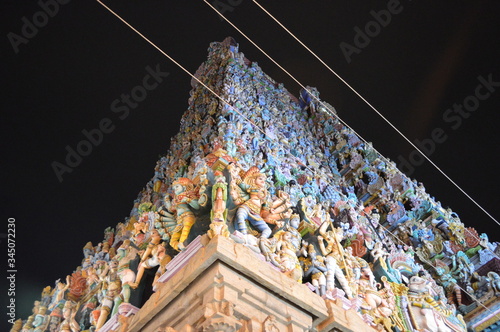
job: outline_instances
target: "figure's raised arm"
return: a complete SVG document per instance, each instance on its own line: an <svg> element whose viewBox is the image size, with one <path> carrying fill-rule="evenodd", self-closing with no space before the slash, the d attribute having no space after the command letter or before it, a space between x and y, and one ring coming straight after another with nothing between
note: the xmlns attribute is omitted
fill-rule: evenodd
<svg viewBox="0 0 500 332"><path fill-rule="evenodd" d="M324 222L323 222L319 229L319 234L324 237L326 237L326 233L327 229L330 224L330 221L328 220Z"/></svg>

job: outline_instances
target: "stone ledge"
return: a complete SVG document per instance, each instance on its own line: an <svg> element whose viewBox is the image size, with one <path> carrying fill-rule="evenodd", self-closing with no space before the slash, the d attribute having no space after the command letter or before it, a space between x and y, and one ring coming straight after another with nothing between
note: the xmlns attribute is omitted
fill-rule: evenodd
<svg viewBox="0 0 500 332"><path fill-rule="evenodd" d="M163 310L193 283L219 261L223 263L238 274L254 283L258 287L263 288L272 295L282 299L283 305L292 306L299 309L311 318L312 327L318 327L318 331L327 331L336 328L346 331L375 331L367 325L355 311L342 309L341 305L331 301L326 301L309 290L307 286L299 283L273 268L272 266L262 261L260 255L243 245L236 243L226 237L217 236L210 240L205 234L199 241L197 250L191 250L189 259L183 261L182 265L176 264L174 273L169 274L167 283L159 284L156 291L134 317L128 330L132 332L139 332ZM199 318L194 316L193 323Z"/></svg>

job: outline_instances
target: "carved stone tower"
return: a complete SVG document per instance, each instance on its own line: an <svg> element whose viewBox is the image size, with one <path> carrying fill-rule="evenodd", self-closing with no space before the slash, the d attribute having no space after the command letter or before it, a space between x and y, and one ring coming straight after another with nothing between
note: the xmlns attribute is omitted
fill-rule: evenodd
<svg viewBox="0 0 500 332"><path fill-rule="evenodd" d="M193 79L188 108L181 121L180 131L172 140L168 153L158 161L153 178L140 193L126 222L105 231L105 239L95 247L90 242L85 248L81 266L54 290L46 289L29 319L14 326L12 331L146 331L467 331L466 322L471 330L478 331L494 328L500 303L496 296L500 293L498 246L462 223L454 212L443 207L425 192L424 186L404 176L391 161L380 155L341 123L333 106L320 100L318 91L312 87L302 90L297 98L263 72L256 63L245 58L232 38L210 44L208 59L196 72L197 80Z"/></svg>

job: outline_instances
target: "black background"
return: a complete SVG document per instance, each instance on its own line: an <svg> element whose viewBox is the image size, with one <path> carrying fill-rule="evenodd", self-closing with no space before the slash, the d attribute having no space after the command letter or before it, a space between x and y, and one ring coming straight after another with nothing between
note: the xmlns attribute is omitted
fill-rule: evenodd
<svg viewBox="0 0 500 332"><path fill-rule="evenodd" d="M2 239L2 286L5 279L7 217L16 218L16 300L18 317L26 319L44 287L69 274L81 263L84 243L101 241L105 227L114 226L128 216L137 194L151 177L158 156L168 151L170 137L177 133L181 116L187 107L191 78L96 2L74 0L59 7L58 12L16 53L8 37L9 33L22 34L23 16L29 21L42 9L36 1L3 0L0 6L2 42L2 119L1 123L2 163ZM499 202L497 166L500 89L494 92L456 129L442 119L445 111L474 93L480 75L499 83L499 26L500 4L496 1L400 1L400 13L393 15L390 22L348 63L339 45L343 42L354 45L355 27L361 28L374 19L370 11L387 9L388 1L288 1L261 3L356 89L412 141L428 139L435 128L442 128L448 139L436 145L429 157L463 189L497 219ZM251 1L233 1L224 14L303 84L318 87L321 98L334 106L342 119L389 159L408 158L413 149L409 144ZM209 43L231 36L237 40L246 57L259 63L263 70L297 96L300 88L286 75L202 1L114 0L105 3L193 73L206 58ZM489 235L491 240L499 240L499 226L483 212L432 166L427 162L416 168L412 176L423 183L430 194L458 213L465 224ZM97 128L102 118L109 118L115 127L72 172L63 175L63 181L59 182L51 166L54 161L64 163L66 145L75 148L84 137L81 131ZM170 75L122 120L111 109L111 103L142 83L147 67L158 66ZM0 290L3 309L8 302L6 283ZM0 321L5 324L8 317L2 314Z"/></svg>

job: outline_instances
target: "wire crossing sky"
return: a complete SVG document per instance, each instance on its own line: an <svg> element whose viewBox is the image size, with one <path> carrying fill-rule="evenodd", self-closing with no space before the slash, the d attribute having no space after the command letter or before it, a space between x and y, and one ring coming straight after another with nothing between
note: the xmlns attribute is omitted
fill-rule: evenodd
<svg viewBox="0 0 500 332"><path fill-rule="evenodd" d="M257 3L260 7L312 54L359 97L403 137L407 141L432 164L447 178L458 188L474 203L478 206L495 222L500 225L500 223L487 212L462 189L454 182L422 152L388 120L341 77L329 67L313 52L261 6ZM116 13L111 9L99 0L95 0L151 45L185 72L208 90L221 101L228 106L256 128L267 137L266 133L247 118L240 112L212 90L181 65L175 60ZM345 122L335 114L329 111L327 106L291 74L270 56L259 46L223 15L212 5L206 0L202 0L227 22L248 40L277 66L295 81L300 87L308 92L310 96L323 106L323 108L329 115L338 119L343 124L351 130L367 144L369 143ZM374 148L378 155L388 161L383 155ZM317 172L306 166L311 172L315 173ZM274 140L277 144L282 145L278 140ZM292 158L297 159L296 157L290 154ZM492 252L495 256L497 255Z"/></svg>
<svg viewBox="0 0 500 332"><path fill-rule="evenodd" d="M358 92L319 57L289 30L269 12L255 0L251 0L268 15L291 36L317 59L331 72L340 80L362 100L386 122L402 137L446 178L458 189L499 226L500 222L495 219L490 213L477 202L455 182L438 166L424 153L379 111L371 104ZM230 23L233 27L237 29L231 22L224 17L228 23ZM209 5L215 10L216 9L205 0L203 1ZM242 33L243 36L253 43L247 36ZM288 75L291 75L282 68ZM265 52L261 51L267 56L268 56Z"/></svg>

